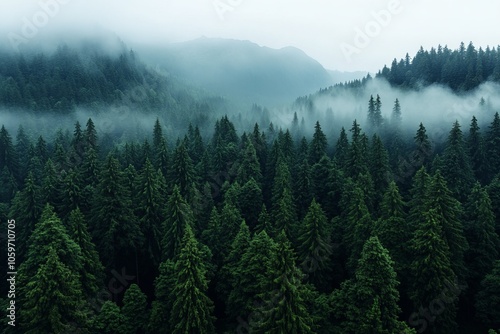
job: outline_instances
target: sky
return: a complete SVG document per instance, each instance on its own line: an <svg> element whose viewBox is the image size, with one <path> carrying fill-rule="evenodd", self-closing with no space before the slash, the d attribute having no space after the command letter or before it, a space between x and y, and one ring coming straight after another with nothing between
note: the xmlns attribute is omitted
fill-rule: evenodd
<svg viewBox="0 0 500 334"><path fill-rule="evenodd" d="M31 42L50 32L91 31L96 27L114 32L127 44L136 45L140 43L157 44L186 41L201 37L226 38L252 41L260 45L278 49L287 46L297 47L329 69L344 71L367 71L374 72L391 63L394 58L403 58L407 52L413 57L421 45L427 50L440 44L456 49L462 41L468 44L471 40L476 47L496 46L500 44L499 0L366 0L165 0L0 0L0 43L14 47Z"/></svg>

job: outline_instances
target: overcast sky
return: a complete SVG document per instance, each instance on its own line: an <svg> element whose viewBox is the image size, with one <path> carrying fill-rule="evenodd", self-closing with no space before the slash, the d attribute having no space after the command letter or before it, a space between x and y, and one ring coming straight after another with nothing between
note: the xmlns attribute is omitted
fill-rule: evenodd
<svg viewBox="0 0 500 334"><path fill-rule="evenodd" d="M14 36L27 37L24 41L28 42L51 30L66 30L70 27L82 27L96 24L113 31L127 43L163 43L190 40L203 36L250 40L260 45L275 48L294 46L301 49L321 63L325 68L347 71L359 70L374 71L391 62L394 57L401 58L408 52L412 57L421 45L426 49L441 44L456 49L462 40L467 44L472 40L477 47L496 46L500 44L499 0L308 0L77 0L0 0L0 27L2 31L2 43L9 43ZM37 32L25 27L33 23Z"/></svg>

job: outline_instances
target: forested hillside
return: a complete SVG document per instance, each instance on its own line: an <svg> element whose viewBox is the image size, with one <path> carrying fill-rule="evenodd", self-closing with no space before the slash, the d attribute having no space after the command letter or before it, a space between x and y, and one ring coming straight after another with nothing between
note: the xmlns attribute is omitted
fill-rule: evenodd
<svg viewBox="0 0 500 334"><path fill-rule="evenodd" d="M332 142L318 121L311 137L274 126L264 129L256 125L239 134L228 116L216 121L212 137L203 138L197 126L190 126L180 139L164 131L165 125L157 121L141 142L128 142L104 149L91 119L85 124L76 123L69 137L60 132L52 143L21 128L15 133L0 129L0 213L3 230L8 219L16 219L17 281L17 325L13 331L2 322L6 333L248 333L487 333L489 328L499 328L500 252L500 118L498 113L486 115L488 126L480 129L475 117L467 124L451 123L442 152L428 137L424 124L414 124L412 135L401 131L402 108L394 108L391 119L384 122L385 132L372 127L366 133L356 120ZM380 120L376 100L366 101L366 114L374 125ZM2 276L8 271L2 260Z"/></svg>

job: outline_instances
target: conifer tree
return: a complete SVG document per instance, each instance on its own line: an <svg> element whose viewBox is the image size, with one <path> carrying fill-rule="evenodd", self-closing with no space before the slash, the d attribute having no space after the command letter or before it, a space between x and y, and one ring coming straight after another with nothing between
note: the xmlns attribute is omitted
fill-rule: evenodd
<svg viewBox="0 0 500 334"><path fill-rule="evenodd" d="M347 166L347 161L349 153L349 143L346 132L344 127L342 127L339 137L336 144L335 149L334 157L337 163L341 170L345 171Z"/></svg>
<svg viewBox="0 0 500 334"><path fill-rule="evenodd" d="M347 171L346 169L347 175L353 178L357 178L359 174L368 173L367 159L366 152L363 143L363 138L359 124L355 120L350 131L352 132L352 138L350 147L346 166L348 166Z"/></svg>
<svg viewBox="0 0 500 334"><path fill-rule="evenodd" d="M104 269L100 261L96 248L91 239L85 219L79 208L77 208L69 213L68 225L68 234L71 238L80 247L82 256L82 270L80 274L82 278L82 286L84 294L87 299L91 299L95 298L103 282L104 274Z"/></svg>
<svg viewBox="0 0 500 334"><path fill-rule="evenodd" d="M270 260L269 271L269 277L264 286L265 290L259 294L263 301L257 308L257 312L261 314L261 318L256 321L250 320L249 326L257 332L274 334L297 333L314 333L313 328L314 324L313 319L306 306L305 299L307 292L301 281L303 274L295 265L295 257L292 248L283 230L278 237L276 250Z"/></svg>
<svg viewBox="0 0 500 334"><path fill-rule="evenodd" d="M480 290L477 295L475 304L477 311L477 317L485 324L494 325L498 325L498 319L500 319L500 259L494 262L492 271L481 281Z"/></svg>
<svg viewBox="0 0 500 334"><path fill-rule="evenodd" d="M373 186L375 190L374 203L374 208L378 215L380 203L382 201L382 197L388 186L390 177L388 154L383 144L381 138L374 134L373 139L370 161L370 173L372 177L373 182Z"/></svg>
<svg viewBox="0 0 500 334"><path fill-rule="evenodd" d="M438 170L432 180L429 187L427 210L434 209L441 226L444 239L448 246L450 251L450 259L452 264L452 268L454 272L458 277L462 278L465 274L466 269L464 265L464 253L468 248L468 244L463 231L462 214L463 216L462 208L460 204L451 194L444 179Z"/></svg>
<svg viewBox="0 0 500 334"><path fill-rule="evenodd" d="M470 164L469 157L465 150L463 138L458 121L457 120L454 124L452 129L449 134L443 159L443 175L449 186L449 188L454 197L464 202L473 184L473 173Z"/></svg>
<svg viewBox="0 0 500 334"><path fill-rule="evenodd" d="M456 280L456 276L452 268L452 263L450 259L451 253L446 241L443 237L443 228L442 219L439 214L434 208L425 213L423 223L419 224L412 240L412 248L413 260L411 266L413 274L412 288L410 291L410 297L413 302L415 310L419 310L428 306L441 295L444 290L455 284ZM447 296L447 303L442 313L438 315L439 318L435 321L427 324L433 333L449 333L456 332L457 327L456 322L456 296Z"/></svg>
<svg viewBox="0 0 500 334"><path fill-rule="evenodd" d="M20 310L21 326L24 333L65 333L80 330L86 330L89 324L81 284L78 278L78 274L72 270L62 262L54 245L46 246L46 260L39 265L34 274L26 281L23 290L24 301Z"/></svg>
<svg viewBox="0 0 500 334"><path fill-rule="evenodd" d="M169 259L161 263L159 269L159 276L155 279L154 286L154 291L155 299L152 303L150 317L148 327L150 333L168 334L172 332L174 324L170 323L170 315L173 303L172 292L176 281L175 262Z"/></svg>
<svg viewBox="0 0 500 334"><path fill-rule="evenodd" d="M194 169L192 160L189 156L184 141L175 149L172 160L171 180L173 185L178 185L180 193L185 199L187 197L189 192L189 188L195 180L194 175Z"/></svg>
<svg viewBox="0 0 500 334"><path fill-rule="evenodd" d="M422 166L428 166L432 153L432 146L429 140L427 135L425 126L421 122L414 138L415 145L415 149L411 156L412 165L416 168L420 168Z"/></svg>
<svg viewBox="0 0 500 334"><path fill-rule="evenodd" d="M162 241L162 248L163 260L172 259L179 254L181 245L182 238L184 234L184 230L186 226L194 226L192 210L181 195L179 187L175 186L172 193L169 198L166 207L165 222L164 220L163 227L164 235Z"/></svg>
<svg viewBox="0 0 500 334"><path fill-rule="evenodd" d="M107 334L122 334L123 318L120 309L114 302L108 300L103 304L99 313L95 318L93 324L93 328L100 333Z"/></svg>
<svg viewBox="0 0 500 334"><path fill-rule="evenodd" d="M208 286L208 282L206 276L206 270L199 244L196 240L190 226L186 224L178 259L175 265L175 271L177 275L172 295L175 296L174 299L170 317L170 322L173 326L172 334L185 333L189 333L210 334L215 332L214 326L213 307L213 303L206 294Z"/></svg>
<svg viewBox="0 0 500 334"><path fill-rule="evenodd" d="M244 150L240 165L238 169L236 179L240 184L244 184L252 178L259 184L262 180L262 176L261 169L259 161L257 157L256 151L251 140L247 138L246 146Z"/></svg>
<svg viewBox="0 0 500 334"><path fill-rule="evenodd" d="M315 125L315 131L313 135L313 138L309 146L309 164L312 165L319 162L322 157L326 154L327 144L327 140L325 135L321 128L320 123L317 121Z"/></svg>
<svg viewBox="0 0 500 334"><path fill-rule="evenodd" d="M294 184L294 193L295 205L297 209L298 218L301 219L304 217L307 211L307 207L311 201L312 197L311 182L311 174L310 167L306 158L304 158L301 162L299 167L297 173Z"/></svg>
<svg viewBox="0 0 500 334"><path fill-rule="evenodd" d="M239 193L238 198L238 206L240 210L241 215L248 225L253 232L256 226L258 221L258 217L263 204L263 199L262 192L259 186L255 180L252 177L248 182L244 184Z"/></svg>
<svg viewBox="0 0 500 334"><path fill-rule="evenodd" d="M475 116L473 116L471 123L466 147L468 148L468 153L474 175L476 179L484 183L486 181L487 169L484 143L477 120Z"/></svg>
<svg viewBox="0 0 500 334"><path fill-rule="evenodd" d="M128 288L125 293L123 300L123 306L121 311L123 322L122 328L124 334L128 334L143 333L146 329L148 317L147 302L147 297L141 290L137 284L133 283Z"/></svg>
<svg viewBox="0 0 500 334"><path fill-rule="evenodd" d="M486 153L489 173L488 180L490 180L497 174L500 169L500 117L497 111L494 116L493 120L486 135L485 141L486 147Z"/></svg>
<svg viewBox="0 0 500 334"><path fill-rule="evenodd" d="M310 205L307 213L303 221L298 230L298 247L297 247L299 267L308 275L308 281L314 284L319 291L328 291L331 273L330 274L332 249L330 237L331 230L328 226L326 217L320 205L313 199Z"/></svg>

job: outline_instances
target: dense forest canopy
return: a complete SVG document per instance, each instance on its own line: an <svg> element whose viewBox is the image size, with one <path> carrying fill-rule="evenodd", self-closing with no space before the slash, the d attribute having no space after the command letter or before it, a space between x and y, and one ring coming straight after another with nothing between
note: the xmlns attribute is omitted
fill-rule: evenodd
<svg viewBox="0 0 500 334"><path fill-rule="evenodd" d="M168 78L152 73L128 51L117 57L81 55L61 46L53 55L1 56L2 103L7 110L32 113L68 113L79 107L95 108L104 114L112 104L123 103L137 115L155 116L145 129L139 128L133 137L105 130L95 118L40 132L26 127L0 127L0 223L5 232L8 220L15 220L17 268L16 328L1 322L4 333L374 333L486 333L500 327L500 118L494 92L483 103L473 94L474 106L465 117L442 121L439 129L415 120L407 95L392 99L394 93L376 92L375 78L323 90L314 95L297 99L292 106L275 112L254 104L249 117L235 111L219 118L205 97L168 91ZM421 82L444 83L430 80L421 59L435 59L432 50L409 61L411 72L403 82L387 81L410 91ZM345 102L346 110L325 108L345 93L360 101L354 107ZM140 104L124 99L138 85L152 87ZM7 316L7 262L2 260L2 307ZM498 59L498 50L476 51L460 59ZM461 51L436 52L447 65ZM472 89L466 76L453 81L458 90ZM68 100L67 108L57 109L63 99ZM486 67L481 82L491 78ZM379 76L396 74L383 69ZM184 122L172 123L179 116ZM192 117L206 113L206 118Z"/></svg>

